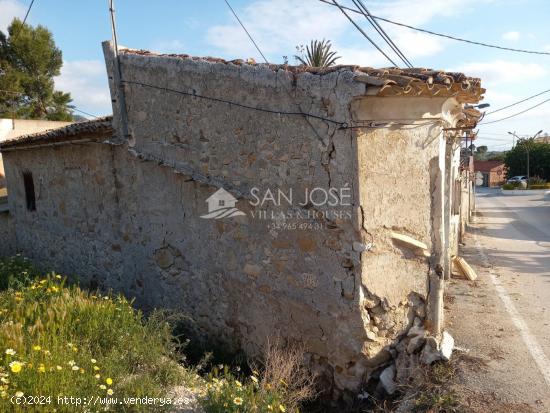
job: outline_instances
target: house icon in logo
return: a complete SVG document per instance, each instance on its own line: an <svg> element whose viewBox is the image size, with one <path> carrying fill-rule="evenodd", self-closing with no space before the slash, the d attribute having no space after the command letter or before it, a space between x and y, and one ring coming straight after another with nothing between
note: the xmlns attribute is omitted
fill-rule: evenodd
<svg viewBox="0 0 550 413"><path fill-rule="evenodd" d="M235 207L238 200L225 189L221 188L205 200L208 205L208 214L200 216L201 218L208 219L219 219L228 217L245 216L246 214Z"/></svg>

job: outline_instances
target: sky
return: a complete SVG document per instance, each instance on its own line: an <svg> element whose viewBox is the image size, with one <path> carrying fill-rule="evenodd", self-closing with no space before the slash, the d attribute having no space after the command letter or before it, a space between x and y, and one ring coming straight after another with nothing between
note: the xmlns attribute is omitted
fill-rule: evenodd
<svg viewBox="0 0 550 413"><path fill-rule="evenodd" d="M200 56L214 56L228 59L253 58L260 62L261 58L223 0L115 0L118 45L167 53L183 53ZM372 14L430 30L473 40L515 48L550 52L550 1L543 0L363 0ZM336 7L314 0L230 0L231 4L270 62L282 63L285 55L293 65L297 45L306 44L313 39L330 39L341 58L337 63L379 67L392 66L351 24ZM488 112L550 88L550 55L521 54L465 44L380 22L414 66L463 72L469 76L480 77L487 91L483 102L489 103ZM104 115L112 112L101 46L101 41L111 39L111 32L107 0L35 0L27 21L32 25L44 25L53 33L56 44L62 50L64 63L60 76L55 79L56 88L71 93L77 108L95 115ZM487 145L490 150L507 150L512 144L511 131L520 136L530 136L541 130L550 133L550 102L524 114L505 121L479 126L478 145ZM23 18L31 0L0 0L0 30L4 31L14 17ZM485 121L497 120L533 106L550 97L549 93L509 109L487 115ZM377 43L382 43L364 19L354 18ZM340 4L353 7L351 0L339 0Z"/></svg>

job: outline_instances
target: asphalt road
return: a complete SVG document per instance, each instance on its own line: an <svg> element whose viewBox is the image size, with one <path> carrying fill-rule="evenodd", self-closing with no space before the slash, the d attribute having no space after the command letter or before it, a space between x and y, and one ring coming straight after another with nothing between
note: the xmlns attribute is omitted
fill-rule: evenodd
<svg viewBox="0 0 550 413"><path fill-rule="evenodd" d="M476 197L476 218L461 254L477 269L479 280L473 283L462 280L452 280L450 287L451 301L448 305L449 330L454 335L458 345L470 350L471 362L463 379L463 391L477 404L496 411L525 412L550 412L550 199L539 195L505 196L498 190L480 189ZM482 364L474 362L478 357Z"/></svg>

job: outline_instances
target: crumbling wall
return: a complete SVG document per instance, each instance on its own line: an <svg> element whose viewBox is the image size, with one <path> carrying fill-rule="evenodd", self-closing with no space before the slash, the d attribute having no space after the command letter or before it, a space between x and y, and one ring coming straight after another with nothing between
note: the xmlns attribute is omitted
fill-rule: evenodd
<svg viewBox="0 0 550 413"><path fill-rule="evenodd" d="M162 307L175 309L190 317L198 334L221 340L254 356L269 337L279 336L306 344L312 367L323 371L337 388L357 390L366 374L396 354L391 346L425 316L428 264L426 257L392 242L390 231L403 233L424 242L429 252L433 235L430 199L433 188L432 167L437 153L439 128L432 125L410 128L350 129L329 121L300 115L301 111L351 124L350 102L365 94L365 85L353 81L353 72L346 69L321 75L268 70L262 67L135 53L122 53L121 66L130 135L118 145L95 143L9 152L5 154L10 190L10 210L14 211L18 247L41 264L69 274L79 274L89 285L123 291L144 308ZM244 215L219 220L202 218L208 211L207 199L222 187L237 199L236 206ZM350 198L345 204L340 193L337 206L302 204L304 193L315 188L347 190ZM33 172L37 194L37 211L27 211L21 175L25 169ZM294 201L252 206L254 188L259 193L294 193ZM441 100L417 101L415 106L405 99L405 109L425 107L427 114L441 109ZM111 83L116 115L119 90ZM113 60L107 49L106 60L111 77ZM364 103L371 108L378 107L378 101ZM417 119L422 116L413 111L408 116ZM119 118L114 123L121 138ZM301 215L290 219L288 212Z"/></svg>
<svg viewBox="0 0 550 413"><path fill-rule="evenodd" d="M357 388L365 368L363 346L367 339L359 304L359 253L352 248L357 239L356 170L354 148L349 130L340 130L339 125L299 115L301 111L345 122L349 120L348 104L354 96L364 93L364 86L352 81L353 73L347 70L321 75L267 70L261 67L127 53L120 56L128 115L128 129L131 135L129 150L150 172L131 189L134 194L153 193L152 205L140 205L147 213L142 216L161 220L157 226L147 225L148 247L143 257L152 257L156 265L143 278L156 274L170 285L165 294L196 318L201 328L216 336L232 341L253 355L269 336L280 335L289 340L305 342L316 365L328 365L338 388ZM330 212L327 206L297 206L306 191L314 189L346 188L349 192L350 204L337 208L344 216L297 221L321 226L295 229L284 227L293 220L251 218L252 214L263 210L269 214L288 211L289 207L272 205L254 208L249 203L253 187L263 194L267 191L293 192L296 198L292 207L295 212L308 214ZM236 206L248 216L220 221L200 219L207 211L206 199L222 186L240 200ZM164 191L158 187L159 178L170 183L169 188L182 187L184 194L173 202L157 204ZM288 114L279 114L245 108L218 101L179 94L176 90ZM181 173L172 177L152 178L160 174L159 163L165 166L163 174ZM179 202L186 206L182 214L176 214L173 207ZM176 260L186 262L184 267L176 266Z"/></svg>
<svg viewBox="0 0 550 413"><path fill-rule="evenodd" d="M419 340L407 353L407 344L394 348L407 333L415 321L418 327L423 326L427 306L429 261L427 255L431 249L432 241L431 192L434 184L430 168L437 160L439 144L439 129L432 126L416 126L392 129L367 129L359 131L357 137L360 183L360 202L362 213L362 234L365 243L372 243L372 248L361 253L362 283L364 299L362 310L370 340L367 353L376 359L388 361L395 358L396 366L393 372L397 381L405 379L410 372L407 355L421 349L423 341ZM393 232L404 235L426 244L427 250L420 250L392 239ZM368 373L377 373L375 369L378 365L374 364Z"/></svg>

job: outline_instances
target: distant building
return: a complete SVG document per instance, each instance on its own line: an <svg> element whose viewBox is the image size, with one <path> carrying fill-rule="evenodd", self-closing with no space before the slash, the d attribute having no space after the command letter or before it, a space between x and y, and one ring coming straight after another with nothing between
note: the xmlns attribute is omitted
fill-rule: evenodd
<svg viewBox="0 0 550 413"><path fill-rule="evenodd" d="M4 141L16 138L21 136L40 132L65 126L73 122L67 122L43 120L27 119L0 119L0 143ZM0 189L5 187L5 176L2 158L0 154Z"/></svg>
<svg viewBox="0 0 550 413"><path fill-rule="evenodd" d="M550 143L550 136L547 132L546 134L539 136L536 138L535 139L536 142L545 143Z"/></svg>
<svg viewBox="0 0 550 413"><path fill-rule="evenodd" d="M476 173L479 172L483 175L483 182L481 186L488 187L494 187L502 185L505 181L506 175L506 169L505 165L503 161L495 160L482 161L474 160L474 169Z"/></svg>

